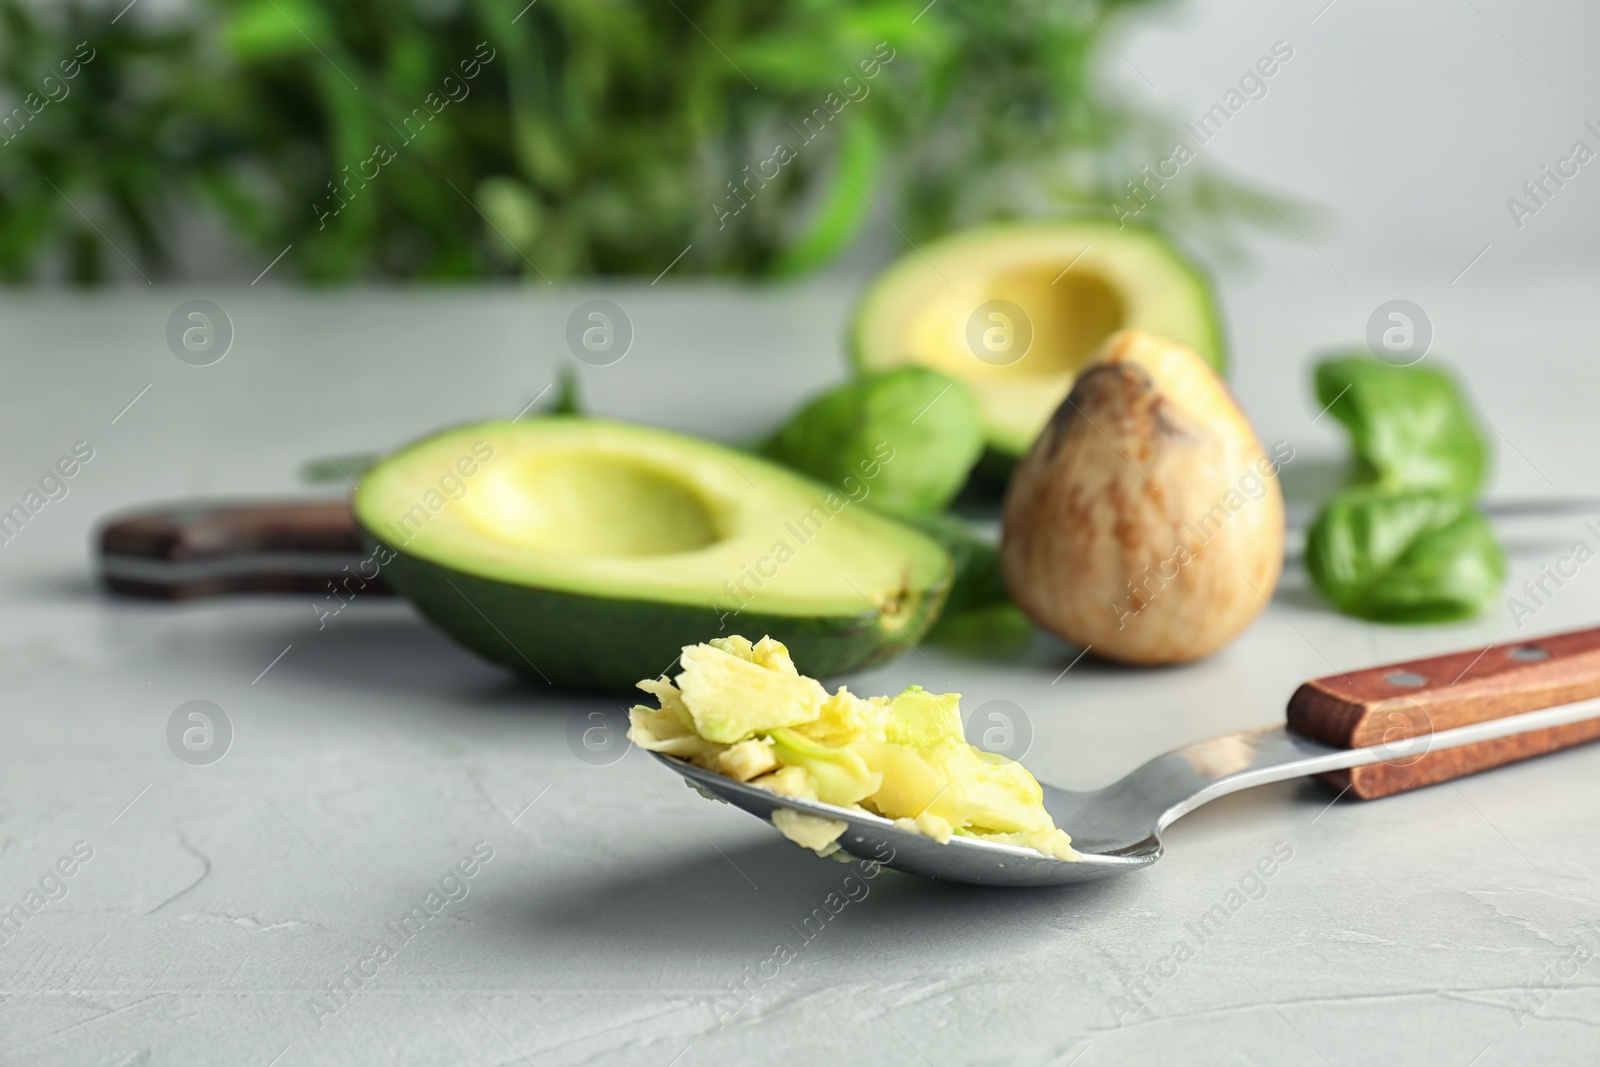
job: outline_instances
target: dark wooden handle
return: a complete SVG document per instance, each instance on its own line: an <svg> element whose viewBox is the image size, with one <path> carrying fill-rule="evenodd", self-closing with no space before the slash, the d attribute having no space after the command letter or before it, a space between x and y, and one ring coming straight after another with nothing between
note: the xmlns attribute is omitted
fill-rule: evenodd
<svg viewBox="0 0 1600 1067"><path fill-rule="evenodd" d="M164 599L189 599L234 592L334 592L341 585L367 593L389 592L364 550L349 503L341 500L172 505L112 518L99 535L99 561L102 578L112 591L125 595Z"/></svg>
<svg viewBox="0 0 1600 1067"><path fill-rule="evenodd" d="M1589 629L1324 677L1301 685L1288 705L1289 729L1326 744L1342 748L1366 747L1600 696L1600 629ZM1319 776L1323 781L1363 798L1376 798L1440 782L1600 738L1600 716L1575 723Z"/></svg>

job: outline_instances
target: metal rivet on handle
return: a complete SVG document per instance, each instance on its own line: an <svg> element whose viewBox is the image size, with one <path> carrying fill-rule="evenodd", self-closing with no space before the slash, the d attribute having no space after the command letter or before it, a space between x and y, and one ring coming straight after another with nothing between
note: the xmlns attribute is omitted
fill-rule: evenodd
<svg viewBox="0 0 1600 1067"><path fill-rule="evenodd" d="M1386 676L1385 681L1394 686L1408 688L1417 688L1423 686L1427 683L1426 677L1411 671L1397 671Z"/></svg>
<svg viewBox="0 0 1600 1067"><path fill-rule="evenodd" d="M1508 654L1512 658L1521 662L1541 662L1551 657L1548 649L1535 645L1525 645L1511 649Z"/></svg>

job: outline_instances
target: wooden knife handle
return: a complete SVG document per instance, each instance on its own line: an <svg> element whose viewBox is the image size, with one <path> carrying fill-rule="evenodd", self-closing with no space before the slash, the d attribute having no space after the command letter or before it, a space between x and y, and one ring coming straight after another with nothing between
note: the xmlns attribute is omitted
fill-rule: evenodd
<svg viewBox="0 0 1600 1067"><path fill-rule="evenodd" d="M1288 728L1327 745L1348 749L1400 742L1406 738L1600 696L1600 631L1599 627L1319 678L1302 685L1289 701ZM1450 749L1414 754L1394 760L1318 776L1326 783L1368 800L1444 781L1600 738L1600 717L1596 718Z"/></svg>
<svg viewBox="0 0 1600 1067"><path fill-rule="evenodd" d="M113 518L101 530L98 541L100 571L105 584L116 594L174 600L240 592L311 592L343 596L390 592L363 547L349 503L340 501L274 501L229 504L207 503L170 505Z"/></svg>

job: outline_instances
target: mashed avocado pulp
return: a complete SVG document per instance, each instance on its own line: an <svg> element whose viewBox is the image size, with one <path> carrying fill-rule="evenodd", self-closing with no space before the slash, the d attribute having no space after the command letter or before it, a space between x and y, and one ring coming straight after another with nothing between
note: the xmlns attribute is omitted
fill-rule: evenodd
<svg viewBox="0 0 1600 1067"><path fill-rule="evenodd" d="M785 646L767 636L756 642L733 636L683 648L678 678L640 681L638 687L656 697L660 707L633 706L629 737L642 748L672 756L778 794L863 810L894 820L900 828L946 842L955 834L1029 848L1064 861L1078 858L1044 807L1041 786L1022 765L974 748L964 740L957 694L931 694L915 686L894 697L859 698L842 687L830 695L817 680L798 674ZM835 851L846 823L779 808L773 824L789 838L826 856Z"/></svg>

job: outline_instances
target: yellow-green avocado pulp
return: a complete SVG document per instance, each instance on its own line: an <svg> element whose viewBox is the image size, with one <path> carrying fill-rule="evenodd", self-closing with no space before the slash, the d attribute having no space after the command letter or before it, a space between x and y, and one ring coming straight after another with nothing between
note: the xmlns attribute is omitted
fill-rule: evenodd
<svg viewBox="0 0 1600 1067"><path fill-rule="evenodd" d="M783 645L767 636L754 644L737 635L682 649L678 678L640 681L637 686L656 697L660 707L634 706L629 737L642 748L676 757L777 794L866 811L894 820L901 828L947 842L956 834L1028 848L1064 860L1077 859L1067 834L1056 827L1044 806L1041 786L1022 765L976 749L964 740L957 694L931 694L915 686L894 697L858 698L842 686L831 695L815 680L799 673ZM779 807L773 825L793 840L826 856L835 851L847 823Z"/></svg>
<svg viewBox="0 0 1600 1067"><path fill-rule="evenodd" d="M977 402L993 456L1014 459L1024 454L1072 386L1077 373L1108 335L1124 328L1139 328L1187 345L1221 373L1226 363L1220 318L1208 279L1193 262L1153 230L1104 220L1081 218L983 226L949 235L907 255L876 278L857 306L851 331L853 358L864 370L883 370L907 364L926 366L962 381Z"/></svg>
<svg viewBox="0 0 1600 1067"><path fill-rule="evenodd" d="M931 625L951 583L951 558L937 543L830 488L733 448L653 428L578 416L468 424L422 439L374 465L353 497L354 514L385 578L438 626L478 654L534 678L565 687L621 692L671 666L681 648L746 627L778 636L808 672L826 676L860 669L901 653Z"/></svg>

